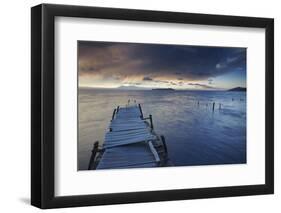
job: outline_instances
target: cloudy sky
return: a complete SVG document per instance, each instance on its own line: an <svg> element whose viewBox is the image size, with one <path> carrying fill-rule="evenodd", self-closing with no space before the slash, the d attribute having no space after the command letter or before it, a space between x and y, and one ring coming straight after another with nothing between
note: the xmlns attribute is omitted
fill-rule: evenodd
<svg viewBox="0 0 281 213"><path fill-rule="evenodd" d="M235 87L246 87L246 48L215 47L197 46L175 45L125 43L107 42L78 41L78 57L79 87L115 88L122 86L133 86L147 88L163 88L186 89L200 89L204 90L223 89L227 89Z"/></svg>

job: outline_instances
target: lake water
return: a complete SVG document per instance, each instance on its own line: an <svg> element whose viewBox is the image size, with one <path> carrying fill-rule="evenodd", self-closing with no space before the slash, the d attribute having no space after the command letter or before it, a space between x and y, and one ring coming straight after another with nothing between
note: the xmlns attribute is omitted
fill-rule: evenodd
<svg viewBox="0 0 281 213"><path fill-rule="evenodd" d="M246 163L246 92L204 91L165 91L155 90L133 91L91 89L79 88L79 130L78 153L78 169L83 170L87 169L94 141L103 142L104 135L111 119L113 110L118 106L123 106L127 103L128 99L135 100L140 103L145 117L152 113L154 128L158 135L165 135L169 157L174 166L206 165L223 164L237 164ZM216 102L214 113L212 110L212 103ZM221 109L218 108L221 103Z"/></svg>

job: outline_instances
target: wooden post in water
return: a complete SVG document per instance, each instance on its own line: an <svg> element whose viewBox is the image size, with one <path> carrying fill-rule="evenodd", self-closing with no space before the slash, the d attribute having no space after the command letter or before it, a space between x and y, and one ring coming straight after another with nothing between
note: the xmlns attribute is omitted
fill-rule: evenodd
<svg viewBox="0 0 281 213"><path fill-rule="evenodd" d="M151 127L152 131L154 128L152 118L152 117L151 113L149 116Z"/></svg>
<svg viewBox="0 0 281 213"><path fill-rule="evenodd" d="M93 146L92 152L88 167L88 170L91 170L93 162L94 162L95 158L96 155L98 151L98 147L99 143L100 142L96 141Z"/></svg>
<svg viewBox="0 0 281 213"><path fill-rule="evenodd" d="M221 102L219 105L219 109L221 110Z"/></svg>
<svg viewBox="0 0 281 213"><path fill-rule="evenodd" d="M117 108L117 114L119 111L119 105Z"/></svg>
<svg viewBox="0 0 281 213"><path fill-rule="evenodd" d="M212 108L213 112L215 108L215 102L213 102L213 106Z"/></svg>

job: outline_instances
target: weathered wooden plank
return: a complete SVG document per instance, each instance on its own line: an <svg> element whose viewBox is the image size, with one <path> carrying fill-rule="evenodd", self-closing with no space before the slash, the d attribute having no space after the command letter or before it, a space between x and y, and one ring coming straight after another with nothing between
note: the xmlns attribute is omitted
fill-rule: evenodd
<svg viewBox="0 0 281 213"><path fill-rule="evenodd" d="M111 124L123 124L138 123L136 124L140 123L144 123L146 122L140 119L129 120L127 119L116 119L112 121Z"/></svg>
<svg viewBox="0 0 281 213"><path fill-rule="evenodd" d="M123 112L119 112L115 115L119 117L125 116L128 117L129 116L133 116L137 117L140 116L141 113L136 111L125 111Z"/></svg>
<svg viewBox="0 0 281 213"><path fill-rule="evenodd" d="M150 133L150 130L148 129L139 129L135 130L130 130L117 132L111 131L113 132L107 132L105 136L105 137L108 136L115 136L128 135L141 133L144 134Z"/></svg>
<svg viewBox="0 0 281 213"><path fill-rule="evenodd" d="M150 150L149 146L146 142L145 144L133 144L122 147L118 147L111 149L106 150L97 168L99 169L114 168L119 168L124 167L128 168L133 167L142 167L145 165L152 167L157 166L156 162L155 164L155 159L153 155Z"/></svg>
<svg viewBox="0 0 281 213"><path fill-rule="evenodd" d="M113 126L112 131L121 131L134 130L141 129L145 129L148 127L142 127L131 126L127 127L114 127Z"/></svg>
<svg viewBox="0 0 281 213"><path fill-rule="evenodd" d="M127 126L133 125L136 126L146 126L148 125L144 122L126 122L128 123L122 122L118 122L120 123L112 123L111 122L110 127Z"/></svg>
<svg viewBox="0 0 281 213"><path fill-rule="evenodd" d="M128 122L144 122L141 118L137 117L131 118L129 119L120 117L117 119L112 120L113 123L123 122L127 121Z"/></svg>
<svg viewBox="0 0 281 213"><path fill-rule="evenodd" d="M139 113L140 112L138 106L132 106L130 107L125 107L119 108L118 113L131 112L138 112Z"/></svg>
<svg viewBox="0 0 281 213"><path fill-rule="evenodd" d="M156 162L160 162L160 159L158 154L153 145L151 141L148 142L151 152L153 153L153 154L156 161Z"/></svg>
<svg viewBox="0 0 281 213"><path fill-rule="evenodd" d="M144 140L136 138L134 139L129 139L117 141L107 141L106 145L104 145L105 150L106 148L110 148L114 147L127 145L137 143L145 142L149 140L153 140L156 139L152 137L148 137L144 139Z"/></svg>
<svg viewBox="0 0 281 213"><path fill-rule="evenodd" d="M127 135L129 134L123 135L116 136L118 135L111 136L107 136L105 137L105 141L112 141L119 140L123 140L131 138L137 138L141 137L146 138L154 136L155 138L155 136L150 133L136 133L138 134L133 134Z"/></svg>
<svg viewBox="0 0 281 213"><path fill-rule="evenodd" d="M106 140L108 142L119 141L132 139L130 140L139 140L140 142L143 141L147 140L147 138L155 138L157 137L151 134L139 134L137 135L121 136L111 137L107 137Z"/></svg>
<svg viewBox="0 0 281 213"><path fill-rule="evenodd" d="M143 125L138 124L140 125L135 124L135 125L133 124L131 125L110 125L109 129L110 128L112 128L113 132L115 128L116 129L125 129L123 130L129 129L127 130L132 129L143 129L147 128L147 125L143 124Z"/></svg>
<svg viewBox="0 0 281 213"><path fill-rule="evenodd" d="M140 113L139 109L137 108L139 107L126 107L128 108L123 108L119 109L118 113L129 113L133 112L136 113Z"/></svg>
<svg viewBox="0 0 281 213"><path fill-rule="evenodd" d="M102 170L103 169L122 169L137 168L152 168L157 167L157 163L153 162L150 163L149 161L148 163L144 163L133 165L123 165L121 166L115 165L113 168L112 165L101 165L101 166L96 169L98 169Z"/></svg>
<svg viewBox="0 0 281 213"><path fill-rule="evenodd" d="M144 142L150 140L155 140L156 138L155 136L148 137L144 138L142 137L136 138L132 138L124 140L114 141L107 141L105 145L104 143L104 147L105 149L107 148L111 148L113 147L126 145L136 143Z"/></svg>

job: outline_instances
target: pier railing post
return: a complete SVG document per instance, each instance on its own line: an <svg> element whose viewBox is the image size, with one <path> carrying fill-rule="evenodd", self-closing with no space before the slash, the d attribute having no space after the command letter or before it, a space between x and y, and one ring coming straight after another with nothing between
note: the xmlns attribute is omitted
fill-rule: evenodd
<svg viewBox="0 0 281 213"><path fill-rule="evenodd" d="M166 156L168 152L166 144L165 137L162 135L160 136L163 144L164 150L166 154Z"/></svg>
<svg viewBox="0 0 281 213"><path fill-rule="evenodd" d="M116 109L114 109L112 117L112 121L113 120L116 112Z"/></svg>
<svg viewBox="0 0 281 213"><path fill-rule="evenodd" d="M142 120L143 118L143 114L142 109L140 104L138 104L141 115Z"/></svg>

